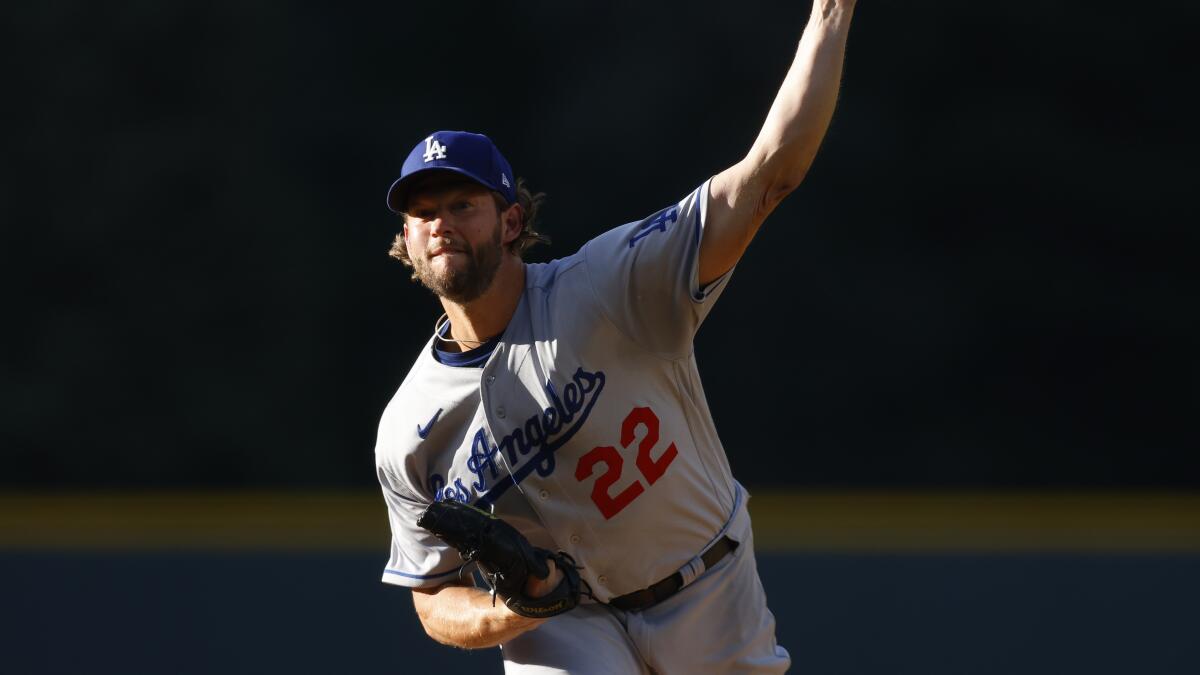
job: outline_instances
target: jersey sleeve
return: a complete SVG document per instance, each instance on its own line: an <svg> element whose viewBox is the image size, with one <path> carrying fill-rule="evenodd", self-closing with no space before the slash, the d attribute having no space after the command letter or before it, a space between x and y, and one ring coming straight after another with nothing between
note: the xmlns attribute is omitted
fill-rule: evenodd
<svg viewBox="0 0 1200 675"><path fill-rule="evenodd" d="M605 315L629 338L656 353L675 358L689 354L693 337L732 274L732 269L701 289L699 282L699 249L705 223L709 184L707 180L703 185L681 200L654 213L642 220L617 227L588 242L582 250L592 289Z"/></svg>
<svg viewBox="0 0 1200 675"><path fill-rule="evenodd" d="M463 578L469 578L466 572L461 570L464 564L458 551L415 523L428 504L416 497L381 467L377 472L387 507L391 534L390 556L381 580L386 583L416 588L432 588L457 579L461 571Z"/></svg>

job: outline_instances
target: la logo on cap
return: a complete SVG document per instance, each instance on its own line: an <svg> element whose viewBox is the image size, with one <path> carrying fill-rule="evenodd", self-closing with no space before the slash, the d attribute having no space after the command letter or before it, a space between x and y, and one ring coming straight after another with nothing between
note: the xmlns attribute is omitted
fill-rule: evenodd
<svg viewBox="0 0 1200 675"><path fill-rule="evenodd" d="M429 162L435 159L445 159L447 147L443 145L431 135L425 139L425 144L426 148L423 157L425 162Z"/></svg>

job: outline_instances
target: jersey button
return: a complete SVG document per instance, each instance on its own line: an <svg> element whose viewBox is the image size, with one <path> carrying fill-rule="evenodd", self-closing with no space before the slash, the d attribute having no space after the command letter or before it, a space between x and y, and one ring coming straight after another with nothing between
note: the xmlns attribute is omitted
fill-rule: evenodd
<svg viewBox="0 0 1200 675"><path fill-rule="evenodd" d="M582 541L580 536L576 534L572 534L569 539L572 544L578 544Z"/></svg>
<svg viewBox="0 0 1200 675"><path fill-rule="evenodd" d="M496 379L494 375L488 375L486 379L486 384L491 385L495 380Z"/></svg>
<svg viewBox="0 0 1200 675"><path fill-rule="evenodd" d="M545 500L549 498L550 494L547 490L544 489L539 492L540 499Z"/></svg>
<svg viewBox="0 0 1200 675"><path fill-rule="evenodd" d="M600 575L597 579L598 582L602 585L606 585L608 580L606 576L604 575Z"/></svg>
<svg viewBox="0 0 1200 675"><path fill-rule="evenodd" d="M498 417L503 418L505 417L506 413L505 409L502 405L496 409L496 413Z"/></svg>

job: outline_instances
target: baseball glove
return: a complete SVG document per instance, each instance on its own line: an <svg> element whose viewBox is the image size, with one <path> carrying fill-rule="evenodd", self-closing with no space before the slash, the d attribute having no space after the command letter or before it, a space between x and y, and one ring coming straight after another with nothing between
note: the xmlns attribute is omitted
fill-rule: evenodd
<svg viewBox="0 0 1200 675"><path fill-rule="evenodd" d="M503 520L473 506L452 499L432 503L417 520L417 524L457 549L464 560L476 563L492 591L494 604L496 595L500 596L510 610L522 616L533 618L546 618L569 611L578 605L581 594L581 581L573 559L564 552L555 553L533 546L519 531ZM552 559L563 574L563 579L554 590L542 597L529 597L524 590L530 574L544 580L549 574L548 559Z"/></svg>

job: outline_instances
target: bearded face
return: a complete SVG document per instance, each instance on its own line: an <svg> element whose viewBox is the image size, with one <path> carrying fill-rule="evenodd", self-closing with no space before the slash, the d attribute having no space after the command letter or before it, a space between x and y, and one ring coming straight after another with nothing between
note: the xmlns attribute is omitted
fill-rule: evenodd
<svg viewBox="0 0 1200 675"><path fill-rule="evenodd" d="M410 246L409 251L416 279L436 295L462 305L478 298L491 286L501 262L502 252L500 216L496 214L495 226L489 239L485 239L474 245L462 238L441 237L428 239L424 250L416 251Z"/></svg>

